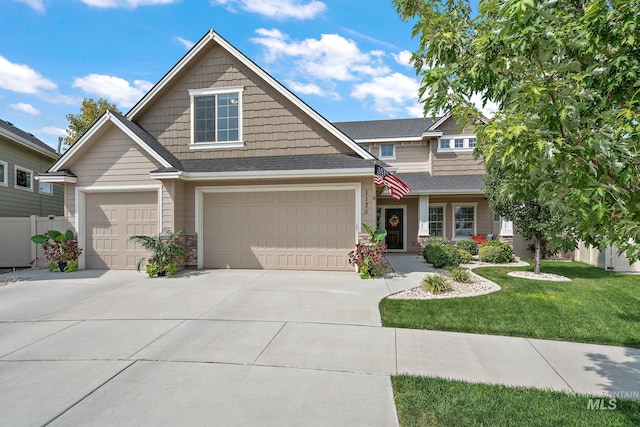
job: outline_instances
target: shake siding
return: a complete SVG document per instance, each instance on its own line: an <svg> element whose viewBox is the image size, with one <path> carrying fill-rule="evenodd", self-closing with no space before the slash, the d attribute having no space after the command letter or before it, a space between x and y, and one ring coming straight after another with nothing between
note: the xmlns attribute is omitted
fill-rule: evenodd
<svg viewBox="0 0 640 427"><path fill-rule="evenodd" d="M159 182L148 177L150 172L160 167L158 163L139 147L136 143L132 141L121 131L113 125L109 125L108 129L92 145L90 150L86 150L76 162L70 165L70 169L78 176L77 186L83 187L97 185L105 186L114 185L144 185L155 184Z"/></svg>
<svg viewBox="0 0 640 427"><path fill-rule="evenodd" d="M459 175L480 174L484 174L484 165L481 159L475 160L472 151L456 152L442 152L438 153L438 140L431 140L431 171L432 175ZM453 118L449 118L436 129L443 132L443 139L451 135L455 135L466 134L464 135L475 134L473 126L468 127L462 131L459 130Z"/></svg>
<svg viewBox="0 0 640 427"><path fill-rule="evenodd" d="M184 189L185 185L183 181L167 180L163 182L163 199L162 203L163 213L163 228L173 232L185 229L184 218Z"/></svg>
<svg viewBox="0 0 640 427"><path fill-rule="evenodd" d="M343 144L273 90L239 62L216 46L202 52L199 58L193 62L193 66L174 79L174 83L161 94L154 101L136 120L139 124L180 159L196 159L291 155L328 154L350 151ZM221 88L227 87L244 87L242 98L244 148L236 148L201 150L190 150L190 99L188 91L192 89Z"/></svg>
<svg viewBox="0 0 640 427"><path fill-rule="evenodd" d="M39 184L36 178L38 174L46 171L55 160L50 157L40 154L9 140L0 137L0 160L7 163L7 186L0 186L0 217L24 217L32 215L44 216L51 215L59 216L63 214L63 186L58 184L52 184L53 194L40 193L38 189ZM33 171L33 191L29 191L15 188L15 165Z"/></svg>

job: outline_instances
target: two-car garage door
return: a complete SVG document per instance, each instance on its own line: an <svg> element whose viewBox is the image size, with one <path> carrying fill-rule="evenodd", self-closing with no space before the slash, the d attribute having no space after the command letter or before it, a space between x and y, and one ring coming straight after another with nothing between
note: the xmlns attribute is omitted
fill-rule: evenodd
<svg viewBox="0 0 640 427"><path fill-rule="evenodd" d="M353 268L347 263L347 253L353 249L355 238L355 190L290 190L286 191L237 191L204 193L202 202L203 264L204 268L243 268L331 270L349 270Z"/></svg>

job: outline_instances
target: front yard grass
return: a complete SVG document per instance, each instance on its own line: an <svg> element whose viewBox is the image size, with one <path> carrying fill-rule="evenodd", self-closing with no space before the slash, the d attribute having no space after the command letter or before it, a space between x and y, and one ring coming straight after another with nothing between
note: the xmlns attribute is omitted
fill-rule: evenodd
<svg viewBox="0 0 640 427"><path fill-rule="evenodd" d="M383 326L390 327L436 330L525 337L554 340L611 345L640 348L640 276L628 275L612 272L577 262L543 262L542 271L572 278L571 282L536 281L508 276L509 271L519 270L532 271L533 267L510 268L506 267L490 267L476 268L474 272L500 285L503 290L490 294L476 297L426 300L409 300L385 299L381 301L380 308Z"/></svg>
<svg viewBox="0 0 640 427"><path fill-rule="evenodd" d="M458 381L401 375L392 378L395 399L400 425L404 427L451 426L507 426L511 427L558 426L640 426L640 402L622 399L609 400L606 396L600 403L600 409L594 408L595 398L558 392L497 385L475 384Z"/></svg>

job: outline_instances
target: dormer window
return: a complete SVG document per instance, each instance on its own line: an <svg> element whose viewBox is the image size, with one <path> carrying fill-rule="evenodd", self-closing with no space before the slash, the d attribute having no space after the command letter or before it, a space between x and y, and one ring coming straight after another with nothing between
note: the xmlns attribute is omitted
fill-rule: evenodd
<svg viewBox="0 0 640 427"><path fill-rule="evenodd" d="M475 136L471 135L450 135L441 137L438 144L438 152L473 151L476 145L476 140Z"/></svg>
<svg viewBox="0 0 640 427"><path fill-rule="evenodd" d="M191 140L190 149L232 148L245 146L242 139L242 97L243 87L233 88L205 89L190 90L191 106Z"/></svg>

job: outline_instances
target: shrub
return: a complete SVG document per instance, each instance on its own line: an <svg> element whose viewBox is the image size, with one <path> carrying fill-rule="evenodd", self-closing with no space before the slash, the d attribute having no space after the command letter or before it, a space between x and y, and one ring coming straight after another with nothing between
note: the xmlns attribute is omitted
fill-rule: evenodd
<svg viewBox="0 0 640 427"><path fill-rule="evenodd" d="M469 264L472 260L472 254L467 251L463 249L457 248L458 253L460 258L460 264Z"/></svg>
<svg viewBox="0 0 640 427"><path fill-rule="evenodd" d="M513 249L509 244L495 240L491 240L482 244L482 245L479 251L480 259L481 261L495 263L507 263L512 261L513 257ZM483 248L496 248L500 253L498 256L496 250L489 250L485 249L483 253ZM493 260L488 260L487 257L491 258Z"/></svg>
<svg viewBox="0 0 640 427"><path fill-rule="evenodd" d="M426 261L432 264L436 268L457 267L460 263L460 255L454 247L448 244L440 243L428 243L423 250L423 256Z"/></svg>
<svg viewBox="0 0 640 427"><path fill-rule="evenodd" d="M473 240L459 240L454 243L454 245L456 248L464 250L468 252L472 255L477 255L478 253L478 247L477 243Z"/></svg>
<svg viewBox="0 0 640 427"><path fill-rule="evenodd" d="M451 244L451 242L447 239L444 237L430 237L426 239L425 244L425 245L433 243Z"/></svg>
<svg viewBox="0 0 640 427"><path fill-rule="evenodd" d="M423 290L431 292L433 294L438 294L451 291L453 290L446 276L439 274L430 274L425 276L422 282L422 286Z"/></svg>
<svg viewBox="0 0 640 427"><path fill-rule="evenodd" d="M473 282L473 279L469 271L465 269L461 268L455 268L451 270L450 269L449 276L453 281L464 283L469 283Z"/></svg>

